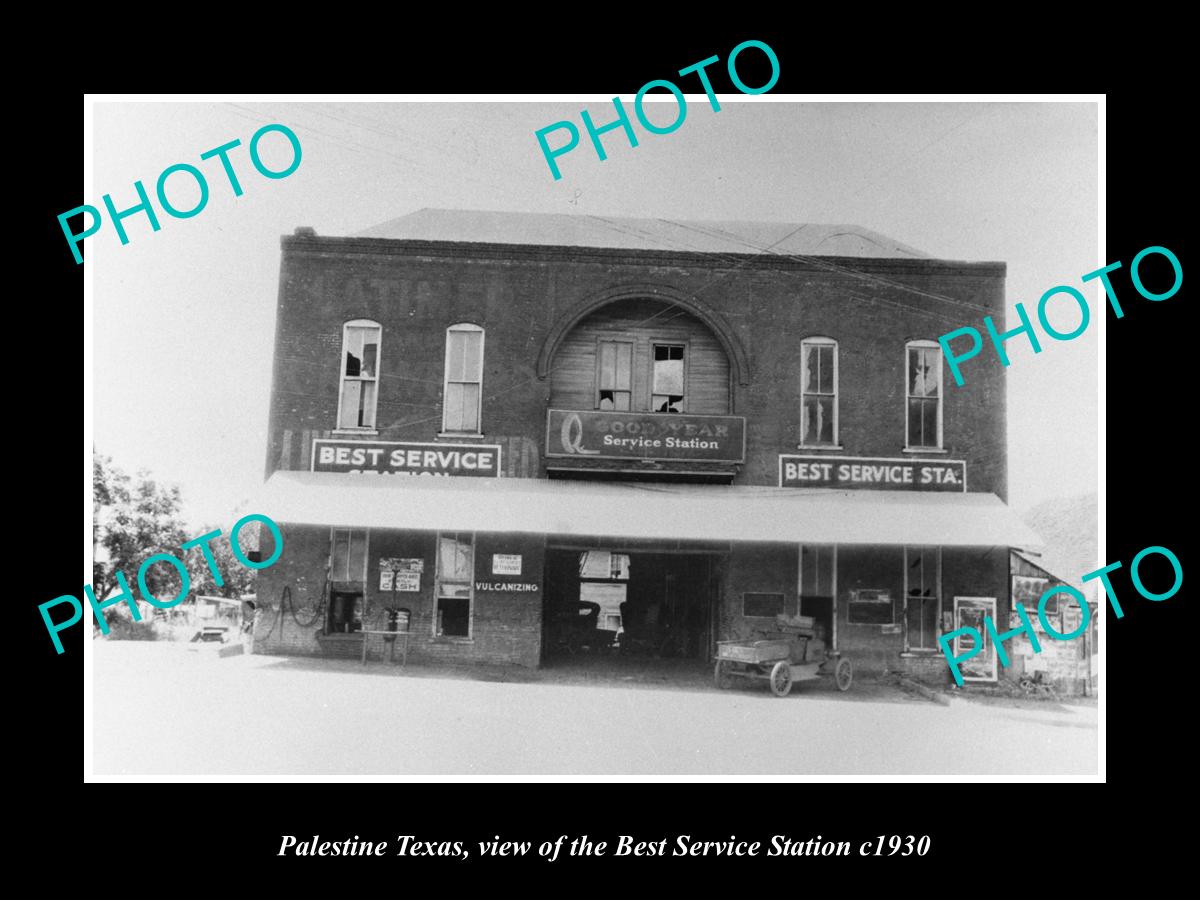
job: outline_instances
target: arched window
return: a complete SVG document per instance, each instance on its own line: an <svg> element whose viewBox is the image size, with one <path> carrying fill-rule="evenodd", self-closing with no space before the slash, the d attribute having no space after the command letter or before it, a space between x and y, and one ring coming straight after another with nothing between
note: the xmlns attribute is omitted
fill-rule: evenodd
<svg viewBox="0 0 1200 900"><path fill-rule="evenodd" d="M801 447L838 446L838 343L831 338L815 336L801 340L801 360L802 374Z"/></svg>
<svg viewBox="0 0 1200 900"><path fill-rule="evenodd" d="M378 389L381 326L376 322L358 318L344 324L343 331L339 403L337 422L339 430L374 430Z"/></svg>
<svg viewBox="0 0 1200 900"><path fill-rule="evenodd" d="M935 341L919 340L906 343L906 450L942 449L943 418L942 411L942 349Z"/></svg>
<svg viewBox="0 0 1200 900"><path fill-rule="evenodd" d="M481 434L481 403L484 341L484 328L468 323L461 323L448 327L446 335L445 370L442 432L447 433Z"/></svg>

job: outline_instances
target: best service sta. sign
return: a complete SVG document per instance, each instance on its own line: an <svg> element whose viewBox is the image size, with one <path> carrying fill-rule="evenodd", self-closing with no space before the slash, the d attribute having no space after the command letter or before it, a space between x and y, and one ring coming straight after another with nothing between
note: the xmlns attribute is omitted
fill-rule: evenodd
<svg viewBox="0 0 1200 900"><path fill-rule="evenodd" d="M499 477L501 449L500 445L332 440L318 439L313 442L312 471L361 474Z"/></svg>
<svg viewBox="0 0 1200 900"><path fill-rule="evenodd" d="M934 461L884 458L868 458L821 456L805 456L781 454L779 459L781 487L966 492L965 462L957 460Z"/></svg>

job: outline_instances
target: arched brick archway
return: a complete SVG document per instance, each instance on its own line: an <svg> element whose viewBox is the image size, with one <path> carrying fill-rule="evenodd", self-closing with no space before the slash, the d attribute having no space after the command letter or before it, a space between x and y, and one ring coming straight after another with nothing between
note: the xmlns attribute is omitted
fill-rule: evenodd
<svg viewBox="0 0 1200 900"><path fill-rule="evenodd" d="M726 353L737 384L744 386L749 383L750 373L748 359L738 339L723 317L700 301L672 287L659 284L628 284L614 287L586 298L560 317L544 341L537 361L537 377L543 381L548 377L553 359L563 339L579 322L606 305L628 299L648 298L662 301L676 305L692 314L710 329Z"/></svg>

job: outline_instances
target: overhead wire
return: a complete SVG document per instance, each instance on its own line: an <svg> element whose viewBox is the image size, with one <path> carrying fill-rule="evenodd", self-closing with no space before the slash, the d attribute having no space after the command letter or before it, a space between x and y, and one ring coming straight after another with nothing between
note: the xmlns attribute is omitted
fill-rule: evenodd
<svg viewBox="0 0 1200 900"><path fill-rule="evenodd" d="M833 262L826 258L802 254L776 252L776 248L811 224L802 223L772 243L766 246L723 230L713 231L691 224L663 218L656 220L682 229L744 245L755 252L743 255L711 250L638 228L626 221L619 223L594 214L578 213L606 228L643 242L650 240L671 249L701 253L728 263L731 267L728 271L714 276L689 293L698 296L763 255L769 255L795 261L827 271L968 308L987 311L987 307L930 292ZM305 122L296 125L351 150L373 153L418 166L429 166L433 164L365 144L345 136L332 135ZM849 291L845 296L858 301L876 304L950 322L956 321L930 310L906 304L893 298L870 297ZM393 140L399 133L304 105L305 110ZM890 172L982 113L978 113L965 118L883 173ZM533 376L513 383L482 398L480 402L493 400L545 377ZM633 327L640 327L676 308L682 310L677 316L689 313L674 300L660 300L664 307ZM258 114L253 110L235 103L225 103L235 115L258 121ZM386 428L406 427L436 420L440 416L434 415L425 418L394 423ZM416 139L420 142L466 161L456 150ZM435 381L381 373L380 377L395 378L437 385ZM486 183L489 188L515 193L502 185ZM784 274L802 278L803 273L783 269ZM426 408L436 408L435 404L406 404ZM462 178L479 183L479 179L459 173ZM547 374L559 369L562 364L549 367Z"/></svg>

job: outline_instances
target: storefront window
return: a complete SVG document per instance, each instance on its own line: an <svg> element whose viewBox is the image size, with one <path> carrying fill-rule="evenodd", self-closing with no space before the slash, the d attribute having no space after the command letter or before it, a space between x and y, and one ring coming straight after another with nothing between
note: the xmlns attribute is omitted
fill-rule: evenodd
<svg viewBox="0 0 1200 900"><path fill-rule="evenodd" d="M469 533L439 533L437 561L438 569L434 616L435 636L471 637L471 612L473 572L473 535Z"/></svg>
<svg viewBox="0 0 1200 900"><path fill-rule="evenodd" d="M847 613L847 623L858 625L894 625L894 608L891 591L879 589L858 589L850 592Z"/></svg>
<svg viewBox="0 0 1200 900"><path fill-rule="evenodd" d="M377 323L366 320L354 320L344 325L338 420L338 429L374 429L375 423L381 326Z"/></svg>
<svg viewBox="0 0 1200 900"><path fill-rule="evenodd" d="M600 340L598 348L597 398L596 408L602 410L630 411L631 407L632 387L633 349L634 344L630 341Z"/></svg>
<svg viewBox="0 0 1200 900"><path fill-rule="evenodd" d="M653 355L651 411L660 412L681 413L685 411L684 384L685 380L684 345L653 344Z"/></svg>
<svg viewBox="0 0 1200 900"><path fill-rule="evenodd" d="M362 629L362 611L366 576L367 530L333 529L331 533L331 548L329 578L330 584L326 624L326 633L351 633Z"/></svg>
<svg viewBox="0 0 1200 900"><path fill-rule="evenodd" d="M929 341L914 341L906 346L907 366L906 386L907 399L907 447L911 449L920 448L942 448L942 357L940 345Z"/></svg>
<svg viewBox="0 0 1200 900"><path fill-rule="evenodd" d="M940 589L941 554L939 547L906 547L905 553L905 650L937 650L937 634L941 616Z"/></svg>
<svg viewBox="0 0 1200 900"><path fill-rule="evenodd" d="M802 434L801 443L806 446L836 445L838 440L837 418L838 414L837 391L837 343L830 338L808 338L801 343L802 386Z"/></svg>
<svg viewBox="0 0 1200 900"><path fill-rule="evenodd" d="M826 640L832 642L836 640L834 608L834 598L836 594L836 545L804 545L800 547L799 614L813 618L816 623L822 625Z"/></svg>

